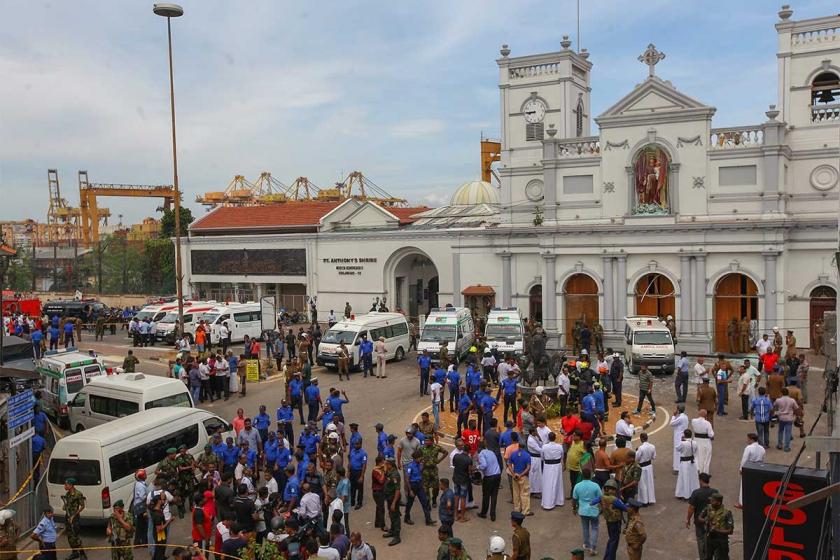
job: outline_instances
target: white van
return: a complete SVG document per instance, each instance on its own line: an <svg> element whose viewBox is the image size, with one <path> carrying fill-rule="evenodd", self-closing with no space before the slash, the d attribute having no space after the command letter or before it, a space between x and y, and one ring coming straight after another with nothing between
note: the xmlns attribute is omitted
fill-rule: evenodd
<svg viewBox="0 0 840 560"><path fill-rule="evenodd" d="M76 394L80 391L95 378L106 375L109 371L100 357L70 349L63 351L51 351L46 353L42 359L36 361L36 368L41 377L43 410L48 415L63 429L70 428L68 404L74 399Z"/></svg>
<svg viewBox="0 0 840 560"><path fill-rule="evenodd" d="M318 365L325 365L329 367L337 367L337 352L341 341L344 341L351 355L350 369L360 364L359 348L363 333L374 343L381 337L385 338L386 352L386 359L403 360L409 347L409 329L406 317L400 313L378 312L371 312L364 315L357 316L353 319L344 319L332 326L322 337L316 361Z"/></svg>
<svg viewBox="0 0 840 560"><path fill-rule="evenodd" d="M459 360L469 352L469 348L474 345L475 341L474 325L470 310L464 307L446 307L444 308L433 308L426 319L418 344L418 354L428 349L434 363L438 360L441 343L448 342L448 355Z"/></svg>
<svg viewBox="0 0 840 560"><path fill-rule="evenodd" d="M485 338L489 347L503 353L511 353L515 355L521 355L524 350L524 331L522 318L517 307L510 307L506 308L493 308L488 315L485 328Z"/></svg>
<svg viewBox="0 0 840 560"><path fill-rule="evenodd" d="M251 338L261 338L262 333L261 324L261 312L259 303L250 302L242 304L231 303L233 304L214 307L201 317L210 327L210 339L212 344L220 344L220 329L222 324L226 322L230 333L231 342L240 342L244 340L245 334Z"/></svg>
<svg viewBox="0 0 840 560"><path fill-rule="evenodd" d="M215 414L199 408L167 407L139 412L58 440L52 452L47 469L47 487L49 503L57 513L63 510L64 483L68 477L76 478L76 488L86 497L86 506L80 517L83 522L106 522L112 513L111 504L118 500L123 500L127 508L131 505L135 471L143 467L151 477L158 462L165 457L167 449L185 444L193 456L200 454L211 436L221 431L223 439L233 434L230 424Z"/></svg>
<svg viewBox="0 0 840 560"><path fill-rule="evenodd" d="M625 340L624 355L629 371L637 374L642 364L646 364L651 371L658 371L668 374L673 374L675 370L675 352L674 343L669 330L666 325L655 316L630 316L625 318Z"/></svg>
<svg viewBox="0 0 840 560"><path fill-rule="evenodd" d="M204 314L208 312L216 306L216 302L208 303L200 303L192 302L184 305L183 311L184 333L188 334L191 343L193 342L196 328ZM157 333L156 338L170 343L174 343L174 332L177 325L178 317L178 311L177 306L157 322Z"/></svg>
<svg viewBox="0 0 840 560"><path fill-rule="evenodd" d="M75 397L68 405L71 431L79 432L143 410L165 407L193 407L194 403L185 384L178 379L135 373L104 376L92 379Z"/></svg>

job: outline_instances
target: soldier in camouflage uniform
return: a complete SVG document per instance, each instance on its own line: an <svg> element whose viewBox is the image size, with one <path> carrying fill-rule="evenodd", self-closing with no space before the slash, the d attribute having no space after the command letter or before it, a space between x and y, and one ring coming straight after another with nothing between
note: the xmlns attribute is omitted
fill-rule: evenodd
<svg viewBox="0 0 840 560"><path fill-rule="evenodd" d="M440 367L446 370L449 364L448 347L448 343L445 341L443 341L440 346L439 355L439 359Z"/></svg>
<svg viewBox="0 0 840 560"><path fill-rule="evenodd" d="M400 502L401 490L401 477L396 465L396 459L393 457L388 457L385 462L386 472L386 479L384 491L386 506L387 507L390 521L390 529L382 536L391 538L388 546L394 546L400 544L401 522Z"/></svg>
<svg viewBox="0 0 840 560"><path fill-rule="evenodd" d="M81 513L85 508L85 496L75 488L76 481L73 477L66 479L64 487L66 492L62 499L64 505L65 519L65 532L67 536L69 546L73 551L66 559L71 560L78 558L87 559L79 532L79 518Z"/></svg>
<svg viewBox="0 0 840 560"><path fill-rule="evenodd" d="M729 560L729 536L734 532L734 522L732 512L723 507L723 497L719 492L710 496L708 505L699 518L701 522L705 524L706 536L706 560Z"/></svg>
<svg viewBox="0 0 840 560"><path fill-rule="evenodd" d="M187 446L182 444L179 449L179 453L176 458L177 472L177 492L181 499L178 504L178 508L179 518L183 518L185 514L185 507L188 499L192 510L193 502L193 496L196 482L194 472L196 464L193 457L187 450Z"/></svg>
<svg viewBox="0 0 840 560"><path fill-rule="evenodd" d="M625 538L627 546L627 552L629 560L641 560L642 556L643 545L647 537L645 527L639 515L639 508L643 507L643 503L631 498L627 504L628 508L628 521L625 530Z"/></svg>
<svg viewBox="0 0 840 560"><path fill-rule="evenodd" d="M134 520L132 514L124 509L124 504L123 500L118 500L113 505L113 512L109 520L107 528L107 535L112 546L114 547L111 552L112 560L133 560L133 550L132 545L135 529Z"/></svg>
<svg viewBox="0 0 840 560"><path fill-rule="evenodd" d="M205 445L204 450L196 459L196 463L202 473L207 471L207 469L210 465L214 465L220 462L220 458L212 451L212 447L209 443Z"/></svg>
<svg viewBox="0 0 840 560"><path fill-rule="evenodd" d="M174 497L178 497L177 487L178 477L178 469L177 448L169 448L166 450L167 456L159 462L155 471L155 480L160 483L161 489L170 492ZM183 513L179 511L180 517L183 518Z"/></svg>
<svg viewBox="0 0 840 560"><path fill-rule="evenodd" d="M421 472L422 478L422 483L427 495L431 498L433 507L437 505L437 500L439 492L439 475L438 464L449 455L436 443L432 437L427 437L424 441L424 445L420 447L421 461L422 468Z"/></svg>
<svg viewBox="0 0 840 560"><path fill-rule="evenodd" d="M597 353L603 353L603 337L604 331L603 326L597 321L593 323L592 331Z"/></svg>
<svg viewBox="0 0 840 560"><path fill-rule="evenodd" d="M105 325L105 321L104 317L100 316L96 319L95 328L95 340L104 340Z"/></svg>

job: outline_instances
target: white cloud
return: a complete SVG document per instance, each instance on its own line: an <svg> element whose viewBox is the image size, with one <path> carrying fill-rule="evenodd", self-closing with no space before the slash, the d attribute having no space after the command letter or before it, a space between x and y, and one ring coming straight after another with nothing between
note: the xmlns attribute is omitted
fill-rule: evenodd
<svg viewBox="0 0 840 560"><path fill-rule="evenodd" d="M445 122L439 119L422 118L400 121L390 126L390 133L394 138L409 139L430 137L435 136L443 132L446 127Z"/></svg>

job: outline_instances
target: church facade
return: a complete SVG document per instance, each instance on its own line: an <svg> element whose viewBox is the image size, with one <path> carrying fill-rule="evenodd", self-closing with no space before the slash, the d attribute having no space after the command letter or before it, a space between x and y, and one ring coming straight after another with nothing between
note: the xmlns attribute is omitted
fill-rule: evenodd
<svg viewBox="0 0 840 560"><path fill-rule="evenodd" d="M255 294L281 293L291 285L308 299L317 296L319 315L343 309L347 300L359 311L368 309L375 297L385 297L389 306L417 316L440 304L469 305L480 315L489 306L514 306L547 328L554 346L570 346L575 321L603 325L607 345L621 346L625 315L674 316L680 347L691 352L737 352L774 326L793 331L800 347L813 344L815 319L836 306L840 137L840 16L795 21L786 7L778 19L778 102L756 110L756 124L727 128L713 127L715 109L666 80L665 54L650 44L639 57L643 81L599 116L590 115L591 61L587 51L575 52L565 37L558 52L516 57L503 45L498 60L502 131L499 190L486 184L462 187L447 207L436 209L395 209L353 200L324 209L305 226L291 227L280 218L234 228L229 215L221 219L217 212L253 213L250 208L218 209L194 223L184 248L186 293L205 296L218 286L249 286ZM262 269L250 274L191 268L191 252L224 249L303 250L271 274Z"/></svg>

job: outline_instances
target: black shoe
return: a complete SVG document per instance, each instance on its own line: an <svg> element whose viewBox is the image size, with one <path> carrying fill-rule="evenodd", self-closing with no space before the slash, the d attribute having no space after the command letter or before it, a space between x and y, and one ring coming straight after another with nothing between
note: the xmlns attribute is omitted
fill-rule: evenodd
<svg viewBox="0 0 840 560"><path fill-rule="evenodd" d="M496 520L496 515L493 513L491 513L490 516L490 520L493 522L497 521Z"/></svg>
<svg viewBox="0 0 840 560"><path fill-rule="evenodd" d="M485 513L479 513L476 515L480 518L485 519L487 518L487 514Z"/></svg>
<svg viewBox="0 0 840 560"><path fill-rule="evenodd" d="M395 546L401 543L401 541L399 537L394 537L388 544L388 546Z"/></svg>
<svg viewBox="0 0 840 560"><path fill-rule="evenodd" d="M431 519L429 519L425 521L426 526L433 526L437 524L437 522Z"/></svg>
<svg viewBox="0 0 840 560"><path fill-rule="evenodd" d="M414 522L409 518L405 518L403 521L405 524L410 525L414 525Z"/></svg>
<svg viewBox="0 0 840 560"><path fill-rule="evenodd" d="M384 538L391 538L395 536L390 532L386 532L381 536Z"/></svg>

